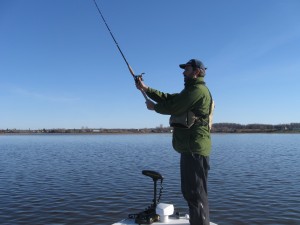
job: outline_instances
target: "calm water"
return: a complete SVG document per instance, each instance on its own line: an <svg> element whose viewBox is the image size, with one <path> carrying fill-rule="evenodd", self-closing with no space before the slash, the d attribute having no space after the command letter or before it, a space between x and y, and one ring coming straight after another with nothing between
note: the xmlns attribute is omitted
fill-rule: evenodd
<svg viewBox="0 0 300 225"><path fill-rule="evenodd" d="M80 224L110 224L126 217L128 213L136 213L141 211L151 203L153 196L153 183L151 178L142 175L141 171L145 169L156 170L164 176L163 191L161 202L174 203L176 212L187 213L187 206L181 195L180 189L179 166L179 156L171 147L171 134L159 134L157 135L46 135L0 136L0 224L45 224L49 225ZM209 193L211 213L211 220L221 225L260 224L300 224L300 135L294 134L232 134L228 135L213 135L213 149L211 157L211 169L209 175Z"/></svg>

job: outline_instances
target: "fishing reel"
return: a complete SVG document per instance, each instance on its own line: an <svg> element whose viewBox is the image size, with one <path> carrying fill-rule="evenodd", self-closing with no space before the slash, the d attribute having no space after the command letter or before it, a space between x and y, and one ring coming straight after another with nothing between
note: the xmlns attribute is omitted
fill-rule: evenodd
<svg viewBox="0 0 300 225"><path fill-rule="evenodd" d="M144 74L146 73L142 73L139 75L133 75L136 85L139 81L143 81L143 74Z"/></svg>
<svg viewBox="0 0 300 225"><path fill-rule="evenodd" d="M133 72L132 73L133 77L135 81L135 84L139 84L139 82L143 81L143 77L142 76L146 73L142 73L139 75L134 75ZM143 93L144 98L146 101L147 102L149 100L145 92L146 91L141 90L142 95ZM130 67L130 71L132 71L131 69Z"/></svg>
<svg viewBox="0 0 300 225"><path fill-rule="evenodd" d="M162 193L162 188L163 190L162 184L163 180L163 176L157 172L148 170L143 170L142 173L143 175L148 176L152 178L154 183L154 193L153 204L152 204L147 208L143 211L139 213L135 214L130 214L129 213L128 218L133 219L135 219L135 223L138 224L151 224L154 222L160 221L159 220L159 216L160 215L156 214L156 207L160 200ZM158 198L157 197L157 181L160 180L161 180L161 185L160 192Z"/></svg>

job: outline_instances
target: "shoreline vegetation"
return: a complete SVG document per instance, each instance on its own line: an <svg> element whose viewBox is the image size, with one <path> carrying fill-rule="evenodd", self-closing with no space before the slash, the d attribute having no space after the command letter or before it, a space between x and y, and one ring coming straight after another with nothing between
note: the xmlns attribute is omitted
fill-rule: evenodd
<svg viewBox="0 0 300 225"><path fill-rule="evenodd" d="M0 129L0 135L3 134L137 134L160 133L172 133L173 129L172 127L163 127L161 124L159 127L153 128L144 128L136 129L138 128L124 129L90 128L84 127L77 129L66 129L62 128L48 129L39 129L35 130L27 129L29 130L15 129ZM245 125L233 123L215 123L212 127L211 133L300 133L300 123L280 124L276 125L264 124L249 124Z"/></svg>

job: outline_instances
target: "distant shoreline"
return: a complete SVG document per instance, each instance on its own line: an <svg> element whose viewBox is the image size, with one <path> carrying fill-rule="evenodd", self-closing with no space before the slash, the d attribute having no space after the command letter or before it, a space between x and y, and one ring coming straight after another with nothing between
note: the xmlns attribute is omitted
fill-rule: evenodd
<svg viewBox="0 0 300 225"><path fill-rule="evenodd" d="M52 135L50 134L57 135L102 135L125 134L165 134L174 132L172 127L167 127L163 128L161 127L159 128L155 128L133 129L53 129L31 130L20 130L14 129L12 130L8 129L4 130L0 130L0 135L46 135L44 134ZM254 126L250 127L223 126L214 126L211 131L212 134L243 134L260 133L277 134L275 133L289 134L293 134L300 133L300 129L296 127L290 127L282 126L278 127L274 126L270 127L261 127L259 128Z"/></svg>
<svg viewBox="0 0 300 225"><path fill-rule="evenodd" d="M119 133L34 133L26 132L28 133L23 132L21 133L0 133L0 136L9 136L24 135L22 136L31 135L39 136L48 135L73 135L140 135L159 134L173 134L170 132L159 132L139 133L131 133L127 132ZM283 132L276 132L258 131L256 132L254 131L250 132L211 132L211 134L256 134L300 134L300 131L287 132L281 131Z"/></svg>
<svg viewBox="0 0 300 225"><path fill-rule="evenodd" d="M27 129L29 130L11 129L0 129L0 135L3 134L90 134L88 135L95 134L140 134L163 133L173 133L173 127L165 127L161 126L154 128L145 128L139 129L135 128L125 129L90 128L72 129L56 128L58 129L39 129L35 130ZM247 133L300 133L300 123L280 124L276 125L264 124L250 124L244 125L233 123L217 123L212 126L211 133Z"/></svg>

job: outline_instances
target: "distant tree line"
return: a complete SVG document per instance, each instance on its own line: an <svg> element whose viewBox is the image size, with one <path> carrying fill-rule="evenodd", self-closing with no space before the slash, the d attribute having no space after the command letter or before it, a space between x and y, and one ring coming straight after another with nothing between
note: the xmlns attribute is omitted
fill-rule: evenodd
<svg viewBox="0 0 300 225"><path fill-rule="evenodd" d="M172 128L168 127L164 127L160 126L160 127L153 128L131 129L112 129L100 128L96 128L90 129L92 128L72 129L65 129L61 128L53 129L40 129L34 130L30 129L26 130L12 129L0 130L0 134L53 134L120 134L118 133L122 134L153 133L170 133Z"/></svg>
<svg viewBox="0 0 300 225"><path fill-rule="evenodd" d="M172 127L164 127L161 125L155 128L130 129L117 129L95 128L68 129L46 129L30 130L32 129L24 130L12 129L0 130L0 134L61 134L119 134L117 133L124 134L153 133L171 133L173 129ZM234 123L215 123L212 127L212 133L269 133L273 132L288 133L300 133L300 123L280 124L276 125L266 124L249 124L245 125Z"/></svg>
<svg viewBox="0 0 300 225"><path fill-rule="evenodd" d="M245 125L234 123L215 123L212 128L212 132L219 133L241 133L262 132L300 132L300 123L280 124L276 125L266 124L249 124Z"/></svg>

